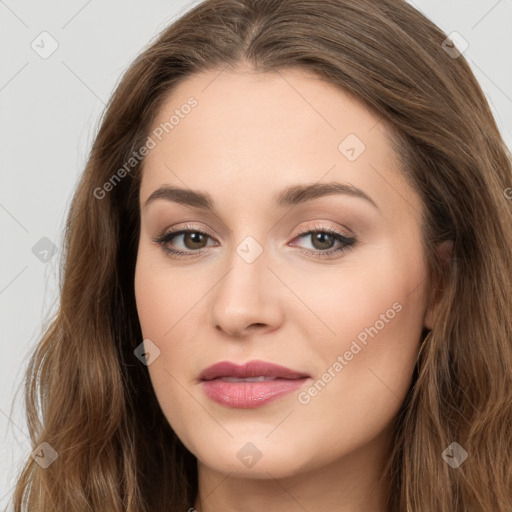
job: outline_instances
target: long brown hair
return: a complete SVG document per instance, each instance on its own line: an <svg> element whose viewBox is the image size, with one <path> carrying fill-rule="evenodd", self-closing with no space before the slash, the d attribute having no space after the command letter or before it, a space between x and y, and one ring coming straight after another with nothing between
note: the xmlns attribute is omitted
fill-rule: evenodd
<svg viewBox="0 0 512 512"><path fill-rule="evenodd" d="M511 512L512 406L512 209L506 193L511 185L511 160L484 95L462 54L457 57L442 44L447 35L403 0L207 0L194 7L162 32L129 67L110 99L70 208L61 263L60 306L31 357L25 380L25 398L29 431L34 449L46 441L59 456L46 470L29 457L17 481L13 500L16 511L144 512L185 511L193 504L197 491L196 460L175 435L158 406L146 368L133 354L143 339L135 305L133 280L139 233L139 190L143 159L126 168L126 164L145 142L158 109L174 86L196 72L226 69L248 64L257 72L277 71L292 67L306 69L356 96L393 128L393 143L401 162L401 170L424 201L423 241L430 272L429 288L432 300L442 288L435 325L419 353L411 389L398 415L394 449L388 462L391 487L390 512L443 511ZM441 454L454 441L469 454L457 469L446 463ZM452 241L452 255L443 267L435 248L442 241Z"/></svg>

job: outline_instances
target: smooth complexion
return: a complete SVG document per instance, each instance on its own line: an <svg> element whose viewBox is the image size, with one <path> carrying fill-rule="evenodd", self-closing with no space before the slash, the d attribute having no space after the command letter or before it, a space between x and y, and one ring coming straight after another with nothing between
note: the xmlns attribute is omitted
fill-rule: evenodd
<svg viewBox="0 0 512 512"><path fill-rule="evenodd" d="M263 74L240 68L238 72L215 71L192 76L173 90L154 122L153 130L192 95L199 103L146 157L140 193L141 228L135 277L136 302L143 335L162 351L148 369L163 414L185 445L198 458L199 496L193 506L201 512L262 511L384 512L387 486L377 484L388 455L394 419L408 391L423 326L431 327L432 310L426 303L427 275L420 238L421 200L403 179L388 141L386 124L348 94L299 69ZM228 408L209 399L196 378L205 367L225 359L240 364L255 359L273 362L313 376L308 385L319 379L365 328L371 327L396 302L403 307L308 404L301 404L294 393L255 409ZM354 186L372 200L345 194L324 195L293 206L275 206L275 197L289 186L333 182ZM185 205L160 197L145 204L154 191L167 185L210 194L215 206L212 210ZM367 148L352 162L337 147L350 134L355 134ZM344 250L321 257L321 253L346 246L326 233L318 239L300 232L333 230L356 241ZM256 240L263 252L250 264L236 250L249 237ZM153 240L170 231L186 228L192 232L167 241L165 247L187 253L178 259ZM236 455L252 442L262 457L250 468Z"/></svg>

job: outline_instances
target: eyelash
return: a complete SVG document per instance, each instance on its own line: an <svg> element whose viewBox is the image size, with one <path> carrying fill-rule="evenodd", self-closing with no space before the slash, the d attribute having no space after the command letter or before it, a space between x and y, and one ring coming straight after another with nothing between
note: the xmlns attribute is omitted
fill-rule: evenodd
<svg viewBox="0 0 512 512"><path fill-rule="evenodd" d="M316 226L306 228L300 231L295 238L299 238L316 233L327 233L333 235L336 241L342 242L344 245L336 249L331 249L324 251L319 251L303 250L304 254L320 259L335 253L341 253L352 249L357 243L356 237L348 237L340 233L336 230L327 226ZM201 250L192 250L185 252L169 248L167 245L171 240L177 236L191 232L201 234L213 238L207 233L199 230L192 226L186 225L184 227L166 232L152 239L152 241L159 245L167 256L178 258L189 257L196 257L189 254L201 252Z"/></svg>

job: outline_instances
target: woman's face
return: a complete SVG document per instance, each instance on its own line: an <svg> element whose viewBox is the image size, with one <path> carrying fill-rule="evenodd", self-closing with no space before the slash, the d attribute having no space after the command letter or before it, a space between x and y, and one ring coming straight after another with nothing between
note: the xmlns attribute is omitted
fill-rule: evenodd
<svg viewBox="0 0 512 512"><path fill-rule="evenodd" d="M141 228L135 277L136 300L152 384L166 419L200 464L219 472L262 478L291 476L367 453L384 460L394 419L407 393L423 327L430 322L426 301L427 275L420 238L421 201L403 179L386 136L386 127L358 101L314 76L298 70L270 74L214 72L196 75L181 83L167 99L152 128L153 145L146 157L140 195ZM272 373L265 364L243 374L243 364L256 360L292 369L296 374ZM203 381L199 378L205 369L222 361L241 366L242 373L233 373L223 367ZM167 238L164 246L153 241L171 231L190 230ZM264 377L265 381L246 381L246 377ZM165 249L183 252L179 257Z"/></svg>

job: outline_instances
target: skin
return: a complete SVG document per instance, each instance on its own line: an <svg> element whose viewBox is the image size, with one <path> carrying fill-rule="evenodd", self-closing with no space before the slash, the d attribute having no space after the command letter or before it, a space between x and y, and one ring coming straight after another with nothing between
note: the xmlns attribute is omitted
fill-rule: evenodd
<svg viewBox="0 0 512 512"><path fill-rule="evenodd" d="M199 103L146 157L140 193L141 228L135 277L136 302L143 335L157 346L161 353L148 367L153 387L165 417L188 449L198 458L199 490L194 506L199 512L238 511L384 511L389 485L378 482L389 453L394 419L408 391L423 327L431 327L433 310L426 304L427 275L420 238L421 200L403 179L387 138L389 128L359 101L302 69L263 74L242 67L236 71L195 74L172 91L153 124L153 128L164 122L193 95ZM224 359L240 364L253 359L270 361L312 375L304 390L324 375L364 329L373 325L397 302L403 307L352 359L307 404L299 403L297 392L255 409L232 409L210 401L196 379L202 369ZM275 208L272 197L288 185L330 181L352 184L372 198L378 208L361 198L338 194L320 197L294 207ZM216 214L162 199L143 206L150 193L165 184L209 192L215 202ZM358 238L356 247L319 259L307 254L344 246L329 237L322 247L309 235L298 236L299 229L321 226ZM152 240L166 230L186 224L208 234L202 245L179 234L167 245L190 254L179 260L168 255ZM337 148L348 134L356 134L367 148L352 162ZM257 240L264 252L250 264L237 254L237 247L248 235ZM250 441L261 453L261 459L249 469L236 455Z"/></svg>

